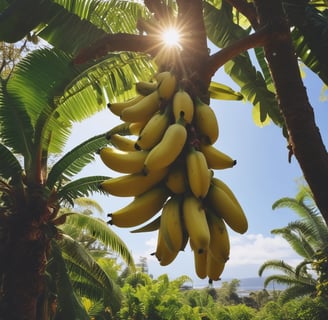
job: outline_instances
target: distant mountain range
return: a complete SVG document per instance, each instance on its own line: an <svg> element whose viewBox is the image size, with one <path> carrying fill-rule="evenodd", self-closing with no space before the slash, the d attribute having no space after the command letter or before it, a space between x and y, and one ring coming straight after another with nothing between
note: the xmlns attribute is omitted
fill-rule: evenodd
<svg viewBox="0 0 328 320"><path fill-rule="evenodd" d="M264 289L264 284L265 278L255 277L251 278L248 278L238 279L240 282L239 289L238 287L238 292L245 292L256 291ZM287 286L275 283L270 283L270 285L268 285L266 289L269 291L274 290L284 290ZM203 280L205 281L194 282L193 287L198 289L208 287L208 281ZM222 283L225 282L229 282L233 280L232 278L230 279L223 279L219 281L214 282L213 286L216 288L220 288Z"/></svg>

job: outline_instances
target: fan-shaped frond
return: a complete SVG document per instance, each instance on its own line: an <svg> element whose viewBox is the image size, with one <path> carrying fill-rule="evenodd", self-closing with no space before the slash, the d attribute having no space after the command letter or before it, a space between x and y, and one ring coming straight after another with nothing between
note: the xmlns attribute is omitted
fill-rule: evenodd
<svg viewBox="0 0 328 320"><path fill-rule="evenodd" d="M51 169L48 175L47 182L47 188L52 189L55 184L59 184L63 181L69 180L72 176L78 173L88 164L95 160L95 153L102 147L108 144L108 140L106 139L105 134L101 134L91 138L77 146L67 153L61 159L57 161Z"/></svg>
<svg viewBox="0 0 328 320"><path fill-rule="evenodd" d="M103 193L105 192L99 188L99 184L103 181L110 178L107 176L91 176L87 177L81 178L66 184L65 186L61 187L58 193L58 197L61 201L65 201L69 202L73 206L74 204L74 199L77 198L87 196L94 192Z"/></svg>
<svg viewBox="0 0 328 320"><path fill-rule="evenodd" d="M87 215L77 213L68 217L65 224L71 224L77 227L81 231L86 231L96 239L102 243L112 251L119 254L123 260L127 263L127 265L134 268L134 263L133 258L127 246L121 239L114 231L110 229L106 222L97 218Z"/></svg>
<svg viewBox="0 0 328 320"><path fill-rule="evenodd" d="M281 260L268 260L261 265L258 272L259 276L262 276L263 272L268 269L272 269L279 270L292 277L295 273L294 268L290 265Z"/></svg>
<svg viewBox="0 0 328 320"><path fill-rule="evenodd" d="M71 267L72 268L68 270L73 272L75 277L82 279L89 277L99 285L99 286L108 288L109 291L113 288L113 284L111 280L91 256L86 249L82 246L76 241L67 235L63 234L61 239L58 243L62 251L62 254L67 264L69 262ZM77 270L80 270L79 274ZM75 265L74 270L72 269Z"/></svg>
<svg viewBox="0 0 328 320"><path fill-rule="evenodd" d="M11 179L13 184L18 183L16 182L21 181L23 169L17 158L15 156L6 146L1 143L0 144L0 176L6 179Z"/></svg>
<svg viewBox="0 0 328 320"><path fill-rule="evenodd" d="M19 153L24 156L27 164L31 161L31 156L34 132L31 123L30 117L27 113L24 105L16 95L7 91L7 86L5 82L1 80L0 87L0 137L3 143L8 147L12 148L14 152Z"/></svg>

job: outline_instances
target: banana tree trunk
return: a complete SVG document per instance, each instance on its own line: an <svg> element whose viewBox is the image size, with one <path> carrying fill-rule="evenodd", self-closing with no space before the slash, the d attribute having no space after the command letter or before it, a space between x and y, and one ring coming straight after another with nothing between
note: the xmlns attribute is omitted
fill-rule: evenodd
<svg viewBox="0 0 328 320"><path fill-rule="evenodd" d="M264 47L266 58L268 62L276 89L278 102L286 123L290 141L290 150L299 163L305 178L313 193L317 205L323 217L328 225L328 155L320 134L320 132L315 122L313 110L308 100L306 89L303 84L300 73L290 34L289 26L283 11L281 1L273 0L255 0L254 2L257 10L260 26L268 25L271 30L271 41Z"/></svg>

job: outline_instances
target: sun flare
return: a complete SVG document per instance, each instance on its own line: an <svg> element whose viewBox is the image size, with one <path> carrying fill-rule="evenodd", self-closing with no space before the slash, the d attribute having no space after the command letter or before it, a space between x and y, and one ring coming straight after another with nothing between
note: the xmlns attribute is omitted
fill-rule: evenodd
<svg viewBox="0 0 328 320"><path fill-rule="evenodd" d="M177 46L179 45L179 41L180 37L178 30L174 28L171 28L164 31L162 36L164 41L165 45L170 46Z"/></svg>

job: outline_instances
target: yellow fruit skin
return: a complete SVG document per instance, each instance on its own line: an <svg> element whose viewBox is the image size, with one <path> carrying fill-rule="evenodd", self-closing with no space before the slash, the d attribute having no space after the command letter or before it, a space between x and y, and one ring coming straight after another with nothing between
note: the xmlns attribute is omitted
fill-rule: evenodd
<svg viewBox="0 0 328 320"><path fill-rule="evenodd" d="M152 232L158 230L160 226L160 223L161 217L159 216L152 221L136 229L129 231L132 233L150 232Z"/></svg>
<svg viewBox="0 0 328 320"><path fill-rule="evenodd" d="M186 156L186 163L189 186L192 192L196 198L204 198L208 191L210 184L210 178L206 159L202 152L198 151L193 148L191 148L188 152Z"/></svg>
<svg viewBox="0 0 328 320"><path fill-rule="evenodd" d="M142 100L145 97L142 95L137 95L137 96L127 101L123 102L119 102L110 104L110 103L107 105L110 111L114 114L118 116L121 116L122 111L126 108L131 106Z"/></svg>
<svg viewBox="0 0 328 320"><path fill-rule="evenodd" d="M159 143L169 125L169 116L167 111L163 112L158 112L153 115L142 130L135 145L136 149L148 150L155 146L158 142Z"/></svg>
<svg viewBox="0 0 328 320"><path fill-rule="evenodd" d="M215 281L220 280L220 277L224 270L225 264L224 262L216 260L211 254L208 254L207 257L207 263L206 261L207 270L206 270L208 278Z"/></svg>
<svg viewBox="0 0 328 320"><path fill-rule="evenodd" d="M205 141L207 143L212 144L218 139L219 135L219 127L217 119L215 114L212 108L208 105L199 100L197 100L195 107L194 116L195 120L196 128L198 132Z"/></svg>
<svg viewBox="0 0 328 320"><path fill-rule="evenodd" d="M138 93L144 96L148 95L157 89L159 83L155 82L141 81L136 83L136 89Z"/></svg>
<svg viewBox="0 0 328 320"><path fill-rule="evenodd" d="M207 195L206 200L210 208L214 213L220 217L222 217L229 227L234 231L242 234L246 232L248 228L248 224L247 219L243 210L240 205L238 206L225 191L221 188L212 183L210 187Z"/></svg>
<svg viewBox="0 0 328 320"><path fill-rule="evenodd" d="M138 136L146 124L148 120L147 118L147 121L133 122L129 123L129 132L131 135L135 135Z"/></svg>
<svg viewBox="0 0 328 320"><path fill-rule="evenodd" d="M182 117L185 121L185 122L190 124L192 122L194 113L194 104L192 99L189 94L185 91L183 90L179 90L174 94L173 101L173 113L176 121L177 121Z"/></svg>
<svg viewBox="0 0 328 320"><path fill-rule="evenodd" d="M173 165L173 167L170 167L169 172L165 180L165 183L168 188L175 194L182 194L186 192L186 186L187 178L186 174L185 169L182 165Z"/></svg>
<svg viewBox="0 0 328 320"><path fill-rule="evenodd" d="M141 100L135 104L131 106L124 109L121 113L121 120L128 122L142 122L151 118L154 113L159 110L160 104L160 100L157 91L154 91L154 92L145 97Z"/></svg>
<svg viewBox="0 0 328 320"><path fill-rule="evenodd" d="M150 172L146 175L142 173L135 173L109 179L105 180L100 184L100 188L106 192L116 196L125 197L137 196L145 192L154 186L162 180L167 174L168 170L167 168L163 168L162 170L158 170L153 172Z"/></svg>
<svg viewBox="0 0 328 320"><path fill-rule="evenodd" d="M119 227L134 227L146 222L154 216L161 209L167 198L169 194L166 188L161 187L157 187L149 190L139 196L134 198L134 200L126 206L110 214L111 220L108 222Z"/></svg>
<svg viewBox="0 0 328 320"><path fill-rule="evenodd" d="M210 210L206 210L206 214L210 231L210 236L209 253L216 259L220 261L225 262L229 259L230 249L230 242L228 232L223 219L217 216L212 212Z"/></svg>
<svg viewBox="0 0 328 320"><path fill-rule="evenodd" d="M173 262L179 252L179 250L175 251L171 251L167 246L165 240L161 231L161 229L159 229L158 234L156 250L155 255L157 259L158 259L161 266L166 266Z"/></svg>
<svg viewBox="0 0 328 320"><path fill-rule="evenodd" d="M182 215L181 207L181 203L179 197L170 197L164 205L161 213L160 230L162 234L167 247L171 251L175 252L180 250L182 246L183 240L183 229L182 220L181 213Z"/></svg>
<svg viewBox="0 0 328 320"><path fill-rule="evenodd" d="M195 251L195 245L190 240L190 247L192 248L194 256L194 263L196 275L201 279L205 279L207 276L207 256L208 252L206 251L199 253L197 252L197 248Z"/></svg>
<svg viewBox="0 0 328 320"><path fill-rule="evenodd" d="M213 145L207 145L201 144L200 146L200 150L204 155L206 159L208 167L212 169L225 169L233 167L236 163L236 160L232 159L231 157L215 148Z"/></svg>
<svg viewBox="0 0 328 320"><path fill-rule="evenodd" d="M187 133L186 129L182 124L178 123L174 123L169 126L165 132L163 137L161 141L151 150L145 160L144 164L146 172L160 169L168 166L178 157L182 150L185 144L187 137Z"/></svg>
<svg viewBox="0 0 328 320"><path fill-rule="evenodd" d="M184 198L183 205L183 219L185 227L189 235L190 241L192 241L194 245L196 253L201 253L208 250L209 245L210 241L210 234L205 212L199 199L196 198L192 195L188 195Z"/></svg>
<svg viewBox="0 0 328 320"><path fill-rule="evenodd" d="M148 154L148 151L121 151L114 148L108 147L104 147L99 151L100 157L103 163L109 168L115 171L123 173L134 173L141 172L143 168L144 161Z"/></svg>
<svg viewBox="0 0 328 320"><path fill-rule="evenodd" d="M118 149L122 151L135 151L135 141L128 138L127 137L116 134L114 134L109 137L109 139L110 143Z"/></svg>
<svg viewBox="0 0 328 320"><path fill-rule="evenodd" d="M177 80L176 79L175 75L170 72L167 71L160 74L157 77L159 83L157 91L160 98L166 100L170 100L173 95L176 89Z"/></svg>

